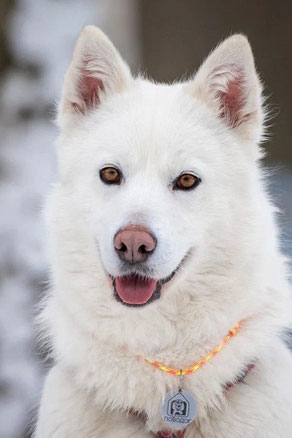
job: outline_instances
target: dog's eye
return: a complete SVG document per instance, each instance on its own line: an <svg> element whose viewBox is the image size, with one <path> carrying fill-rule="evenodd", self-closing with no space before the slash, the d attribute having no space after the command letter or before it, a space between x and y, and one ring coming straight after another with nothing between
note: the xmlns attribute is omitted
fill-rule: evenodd
<svg viewBox="0 0 292 438"><path fill-rule="evenodd" d="M121 171L114 167L107 167L102 169L101 169L99 174L102 181L106 184L114 184L118 185L121 184L122 178L122 176Z"/></svg>
<svg viewBox="0 0 292 438"><path fill-rule="evenodd" d="M198 185L201 181L200 178L190 173L182 173L174 182L173 189L176 190L189 190L193 189L198 186Z"/></svg>

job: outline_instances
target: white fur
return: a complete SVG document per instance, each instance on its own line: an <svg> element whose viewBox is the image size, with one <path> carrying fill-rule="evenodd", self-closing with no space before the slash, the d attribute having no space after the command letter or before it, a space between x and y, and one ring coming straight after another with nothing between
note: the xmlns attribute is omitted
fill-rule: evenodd
<svg viewBox="0 0 292 438"><path fill-rule="evenodd" d="M261 153L258 145L263 133L263 116L260 84L255 71L251 50L246 38L240 35L231 36L212 53L192 81L171 85L155 84L140 78L134 80L113 46L99 30L89 25L79 38L65 82L59 117L61 133L58 145L60 181L53 191L48 204L52 268L52 290L41 315L56 363L48 376L43 394L36 434L36 438L109 438L151 437L165 426L160 417L160 404L168 390L177 388L178 379L155 368L142 359L147 357L177 368L187 367L210 352L239 320L243 320L239 333L207 365L184 379L184 387L195 395L199 410L197 419L187 429L185 437L224 438L228 437L287 438L292 437L292 403L291 354L280 339L282 330L289 325L291 313L285 261L280 253L273 207L266 192L267 183L258 164ZM109 274L119 276L120 263L113 246L113 237L118 230L131 222L147 226L157 236L158 246L149 259L149 268L153 278L165 278L187 257L174 278L162 288L162 298L142 308L125 307L115 300ZM222 113L219 98L239 71L242 79L242 104L235 123ZM89 108L79 95L84 73L83 55L90 60L90 76L103 86ZM183 171L194 171L203 181L194 191L172 191L172 181ZM126 181L120 186L107 186L99 180L99 169L106 164L120 166ZM255 360L255 367L242 384L238 384L225 393L222 386L238 377L245 366ZM149 418L146 424L125 412L130 409L145 412Z"/></svg>

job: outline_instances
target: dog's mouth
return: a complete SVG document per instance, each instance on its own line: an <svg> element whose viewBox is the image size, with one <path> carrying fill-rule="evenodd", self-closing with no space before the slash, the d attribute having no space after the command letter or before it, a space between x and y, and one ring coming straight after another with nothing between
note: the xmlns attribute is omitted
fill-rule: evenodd
<svg viewBox="0 0 292 438"><path fill-rule="evenodd" d="M161 289L164 284L172 279L176 272L175 270L170 276L164 279L160 280L149 278L142 277L136 274L113 278L114 295L117 300L123 304L132 307L143 306L152 302L160 298L161 293Z"/></svg>
<svg viewBox="0 0 292 438"><path fill-rule="evenodd" d="M160 297L161 282L155 279L151 278L143 278L138 275L134 274L133 275L121 277L116 277L113 282L114 287L114 291L116 299L126 305L133 306L139 306L144 305Z"/></svg>
<svg viewBox="0 0 292 438"><path fill-rule="evenodd" d="M161 290L164 285L173 279L184 263L190 256L192 252L191 248L183 258L175 270L168 276L162 279L156 279L150 276L152 275L147 268L142 266L129 268L129 266L124 266L125 271L123 275L115 277L111 275L108 276L111 278L114 292L114 296L117 301L126 306L133 307L140 307L153 302L161 297Z"/></svg>
<svg viewBox="0 0 292 438"><path fill-rule="evenodd" d="M118 302L130 307L135 307L144 306L160 298L162 286L171 280L172 280L186 258L190 254L187 254L177 268L167 277L159 280L149 277L133 273L117 277L112 277L111 276L114 290L114 296Z"/></svg>

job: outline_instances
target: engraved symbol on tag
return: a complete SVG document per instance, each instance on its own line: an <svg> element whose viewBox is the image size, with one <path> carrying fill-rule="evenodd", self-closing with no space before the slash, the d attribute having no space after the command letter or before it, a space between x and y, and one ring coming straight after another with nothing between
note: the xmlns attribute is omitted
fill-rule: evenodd
<svg viewBox="0 0 292 438"><path fill-rule="evenodd" d="M183 390L173 391L167 393L161 407L161 415L164 422L174 428L181 429L188 426L195 418L197 414L197 405L195 400L192 394L188 392Z"/></svg>

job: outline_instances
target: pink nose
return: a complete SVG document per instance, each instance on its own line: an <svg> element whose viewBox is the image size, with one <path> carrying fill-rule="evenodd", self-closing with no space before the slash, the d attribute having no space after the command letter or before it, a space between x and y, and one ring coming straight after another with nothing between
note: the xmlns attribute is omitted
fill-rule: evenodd
<svg viewBox="0 0 292 438"><path fill-rule="evenodd" d="M127 261L132 263L136 263L145 261L148 257L154 250L156 246L156 240L150 233L147 229L136 225L130 225L120 230L116 235L114 239L114 246L119 256L122 260Z"/></svg>

